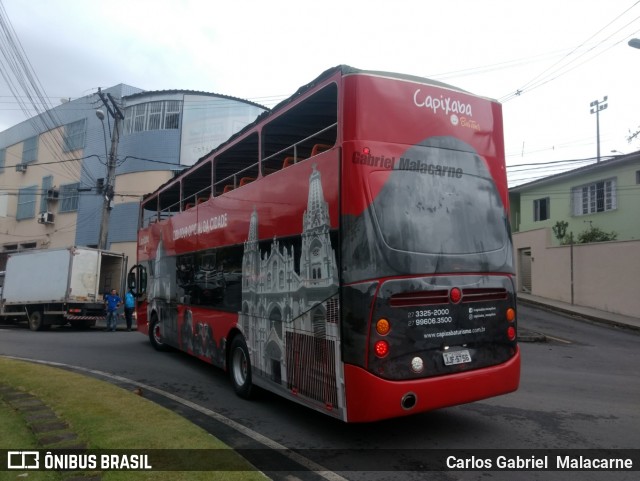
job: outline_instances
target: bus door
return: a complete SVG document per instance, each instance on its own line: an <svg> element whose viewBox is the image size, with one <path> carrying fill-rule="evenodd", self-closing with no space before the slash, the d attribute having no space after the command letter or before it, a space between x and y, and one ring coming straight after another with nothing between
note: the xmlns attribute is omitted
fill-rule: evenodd
<svg viewBox="0 0 640 481"><path fill-rule="evenodd" d="M136 323L140 325L146 325L147 321L147 268L140 264L133 265L127 274L127 288L132 291L136 299L136 307L135 311L136 315Z"/></svg>

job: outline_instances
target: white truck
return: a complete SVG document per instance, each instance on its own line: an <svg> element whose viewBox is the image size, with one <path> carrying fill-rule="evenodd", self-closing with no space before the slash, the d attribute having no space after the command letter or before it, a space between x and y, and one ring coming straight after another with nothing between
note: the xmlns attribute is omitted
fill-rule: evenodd
<svg viewBox="0 0 640 481"><path fill-rule="evenodd" d="M127 259L124 254L83 247L70 247L57 249L43 249L8 255L0 301L0 317L19 321L26 320L30 329L36 331L46 329L52 325L64 325L68 323L77 328L88 328L94 326L97 320L105 319L104 294L115 288L122 296Z"/></svg>

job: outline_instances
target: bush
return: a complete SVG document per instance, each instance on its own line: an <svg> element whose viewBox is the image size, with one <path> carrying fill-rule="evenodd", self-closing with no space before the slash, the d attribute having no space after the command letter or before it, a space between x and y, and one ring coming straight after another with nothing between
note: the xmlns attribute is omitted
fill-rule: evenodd
<svg viewBox="0 0 640 481"><path fill-rule="evenodd" d="M611 232L606 232L601 229L597 227L591 226L590 228L578 234L577 238L577 242L582 244L587 243L597 242L612 241L617 239L617 233L613 231Z"/></svg>

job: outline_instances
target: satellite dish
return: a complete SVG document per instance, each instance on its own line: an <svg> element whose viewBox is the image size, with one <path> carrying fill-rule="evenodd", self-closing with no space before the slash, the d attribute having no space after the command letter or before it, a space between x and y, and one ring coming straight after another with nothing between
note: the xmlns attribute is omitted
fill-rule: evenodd
<svg viewBox="0 0 640 481"><path fill-rule="evenodd" d="M71 99L69 98L60 98L60 103L63 104L70 102Z"/></svg>

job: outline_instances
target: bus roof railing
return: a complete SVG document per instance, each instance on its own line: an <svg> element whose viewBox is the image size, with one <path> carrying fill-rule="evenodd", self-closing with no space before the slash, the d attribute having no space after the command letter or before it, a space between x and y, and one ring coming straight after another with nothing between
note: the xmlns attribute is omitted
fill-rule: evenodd
<svg viewBox="0 0 640 481"><path fill-rule="evenodd" d="M260 164L273 160L293 149L293 156L287 156L283 161L281 169L312 157L323 151L330 149L333 145L322 143L314 144L309 157L303 159L298 156L298 147L337 126L337 122L334 123L256 162L197 191L181 198L177 201L157 211L158 215L145 218L145 226L149 224L154 217L159 221L169 218L178 213L198 205L212 197L227 193L251 182L258 178L251 175L241 175L248 174L252 169L260 168ZM215 188L223 185L222 192L217 193ZM163 197L160 191L154 198ZM175 182L184 182L183 178Z"/></svg>

